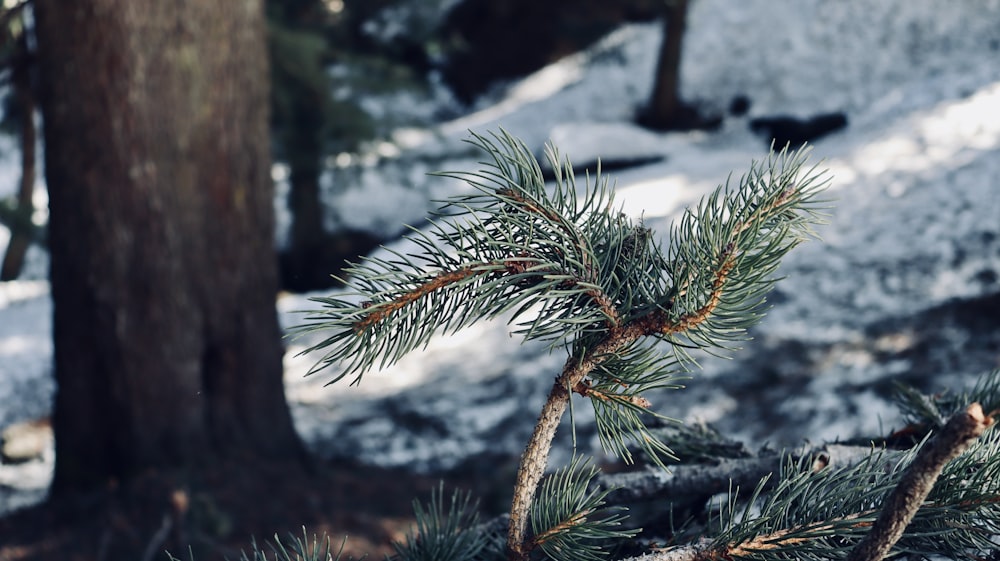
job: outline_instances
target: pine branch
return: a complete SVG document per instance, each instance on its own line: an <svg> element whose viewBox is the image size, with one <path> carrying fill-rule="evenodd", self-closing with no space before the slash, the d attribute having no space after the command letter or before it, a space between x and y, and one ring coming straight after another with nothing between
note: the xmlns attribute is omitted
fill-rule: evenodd
<svg viewBox="0 0 1000 561"><path fill-rule="evenodd" d="M310 540L305 528L302 528L302 538L289 534L288 539L288 545L282 542L278 535L274 535L273 542L267 543L267 549L262 548L255 539L251 541L251 552L241 551L239 561L303 561L337 561L341 559L347 538L343 539L338 550L334 551L331 539L324 534L321 539L315 536ZM180 561L168 552L167 555L170 561ZM194 556L189 551L189 560L194 561Z"/></svg>
<svg viewBox="0 0 1000 561"><path fill-rule="evenodd" d="M971 403L980 403L984 411L994 412L1000 409L1000 368L980 378L972 389L964 392L940 392L933 395L925 395L913 387L903 384L897 384L895 399L908 424L890 435L888 440L893 442L908 438L916 441L927 435L929 431L943 427L950 417L961 412Z"/></svg>
<svg viewBox="0 0 1000 561"><path fill-rule="evenodd" d="M942 429L919 453L907 470L899 484L887 498L871 531L852 551L847 561L881 561L900 538L918 510L922 506L946 464L963 452L993 424L993 418L984 415L980 404L974 403L962 413L954 415Z"/></svg>
<svg viewBox="0 0 1000 561"><path fill-rule="evenodd" d="M305 352L319 350L325 353L313 371L336 364L340 370L333 381L353 374L357 384L366 371L394 363L408 352L426 344L435 333L454 331L479 320L510 313L520 336L566 349L568 357L552 388L521 460L511 507L507 547L512 560L525 560L531 547L526 535L529 514L556 430L573 391L589 398L596 410L601 441L608 450L631 462L626 440L633 440L659 464L671 451L649 431L643 420L651 405L641 393L657 387L673 387L690 362L685 347L725 348L761 317L766 295L781 257L811 233L809 226L817 221L818 193L824 185L815 169L802 173L805 151L774 153L731 187L728 183L685 213L664 250L649 229L616 212L607 179L600 175L579 194L569 160L562 161L554 147L546 151L556 173L556 187L550 191L529 148L503 131L490 138L474 135L472 142L492 158L479 173L442 175L467 180L479 192L451 200L426 232L415 230L408 238L421 250L420 254L368 259L348 270L350 291L343 296L314 299L326 308L309 317L298 333L324 331L328 337Z"/></svg>
<svg viewBox="0 0 1000 561"><path fill-rule="evenodd" d="M570 394L567 388L576 388L603 363L645 337L658 337L679 345L678 335L701 345L716 346L736 333L740 333L760 316L756 312L772 282L770 277L782 256L802 239L793 235L793 227L802 230L809 222L795 212L799 207L808 208L814 195L811 177L797 185L796 178L801 162L800 156L783 162L788 167L779 169L773 161L766 176L755 164L737 192L731 194L728 188L719 188L694 212L688 211L682 220L671 254L664 262L680 263L682 281L673 285L646 313L578 342L551 390L538 422L522 457L516 480L508 542L510 561L526 560L525 536L528 512L547 459L556 428L568 404ZM640 443L651 443L640 429L631 431ZM601 436L619 443L624 435L611 432Z"/></svg>
<svg viewBox="0 0 1000 561"><path fill-rule="evenodd" d="M595 484L604 489L613 489L609 496L609 502L616 504L657 500L668 500L675 504L682 504L691 499L700 499L736 488L753 488L766 478L772 487L775 482L767 478L770 474L779 473L783 464L790 462L798 463L808 463L814 470L850 468L869 458L872 452L871 447L827 444L821 446L804 448L787 453L767 452L752 457L740 458L716 458L711 463L674 465L667 471L652 467L639 471L601 475L595 479ZM886 452L886 459L890 460L903 452Z"/></svg>
<svg viewBox="0 0 1000 561"><path fill-rule="evenodd" d="M1000 439L996 431L983 434L992 423L976 404L954 416L936 436L907 453L873 451L861 462L844 467L817 465L807 458L786 461L772 485L770 475L759 482L747 500L738 505L735 491L723 505L722 530L715 536L624 561L702 561L745 558L767 561L788 559L819 560L859 555L858 559L881 559L890 551L925 556L941 555L953 558L964 557L999 547L993 538L1000 530Z"/></svg>
<svg viewBox="0 0 1000 561"><path fill-rule="evenodd" d="M599 470L576 456L570 465L548 477L540 492L538 501L532 506L531 519L534 536L527 545L528 550L539 549L551 559L559 561L597 561L608 554L601 543L614 539L633 537L638 531L620 529L621 522L625 519L623 507L605 507L605 500L610 490L595 490L590 483Z"/></svg>
<svg viewBox="0 0 1000 561"><path fill-rule="evenodd" d="M405 543L393 543L398 561L436 561L446 559L450 561L475 561L488 544L489 534L479 531L478 516L475 512L475 505L470 503L470 495L455 492L452 496L449 508L445 511L442 484L437 491L432 492L430 503L425 508L418 502L414 500L414 510L416 521L416 530L407 534Z"/></svg>

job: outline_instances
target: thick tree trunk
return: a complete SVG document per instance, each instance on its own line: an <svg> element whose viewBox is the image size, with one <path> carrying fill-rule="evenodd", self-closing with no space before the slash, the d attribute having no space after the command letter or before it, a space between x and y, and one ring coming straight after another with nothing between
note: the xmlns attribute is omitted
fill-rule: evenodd
<svg viewBox="0 0 1000 561"><path fill-rule="evenodd" d="M661 129L682 128L677 126L684 108L679 95L679 75L684 31L686 26L687 0L664 0L667 5L664 12L663 26L664 34L659 55L653 89L645 118L645 124L654 128Z"/></svg>
<svg viewBox="0 0 1000 561"><path fill-rule="evenodd" d="M302 452L283 393L281 336L275 309L277 274L273 237L273 202L269 173L267 64L262 0L219 0L188 2L149 0L36 0L36 11L41 69L47 183L50 197L51 280L54 303L56 471L52 490L56 494L132 474L150 467L206 462L222 458L299 457Z"/></svg>

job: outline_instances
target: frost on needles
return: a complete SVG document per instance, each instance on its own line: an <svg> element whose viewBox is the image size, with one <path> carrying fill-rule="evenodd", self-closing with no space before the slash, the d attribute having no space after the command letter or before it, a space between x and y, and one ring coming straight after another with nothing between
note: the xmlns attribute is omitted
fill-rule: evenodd
<svg viewBox="0 0 1000 561"><path fill-rule="evenodd" d="M630 463L630 441L660 464L671 456L670 448L648 431L646 419L657 415L643 394L653 388L672 387L693 363L687 349L700 348L724 352L761 318L780 258L810 235L822 202L817 197L826 181L815 168L805 169L806 151L784 151L756 164L734 185L723 185L683 215L664 246L647 227L618 211L608 179L599 172L579 188L570 163L549 146L546 153L555 173L554 189L547 186L537 160L523 143L502 131L488 136L473 135L471 142L489 156L478 173L440 173L469 182L476 193L448 200L428 229L414 231L408 236L421 251L367 260L346 270L346 294L314 300L324 305L299 331L323 333L326 338L310 349L326 352L314 370L334 366L334 382L347 377L359 384L365 372L393 364L408 352L423 346L436 334L454 332L477 321L509 314L514 332L525 340L542 340L566 355L521 461L511 508L507 547L510 559L525 559L537 548L551 556L570 555L564 550L544 547L547 539L602 537L620 521L612 514L598 531L589 523L601 514L573 515L540 527L536 518L553 519L533 508L552 440L573 392L590 399L595 409L599 436L606 450ZM590 478L563 477L584 489ZM565 492L565 487L545 486L541 492Z"/></svg>

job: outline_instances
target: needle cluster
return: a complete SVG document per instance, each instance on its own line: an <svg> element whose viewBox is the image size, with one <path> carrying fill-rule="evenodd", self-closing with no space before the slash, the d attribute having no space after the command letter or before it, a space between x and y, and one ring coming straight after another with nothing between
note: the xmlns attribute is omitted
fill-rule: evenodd
<svg viewBox="0 0 1000 561"><path fill-rule="evenodd" d="M332 382L348 377L359 384L365 372L390 365L439 334L453 332L480 320L504 316L523 340L540 340L566 355L521 461L511 509L507 547L510 560L525 559L537 548L552 558L574 558L563 548L547 548L541 537L570 531L589 515L532 509L553 436L573 393L588 398L594 407L600 439L606 450L631 463L631 442L662 466L671 450L648 429L646 419L656 415L644 394L654 388L674 387L693 363L690 348L726 353L762 315L781 257L810 235L822 202L817 198L824 184L822 173L804 167L806 150L773 153L735 182L725 184L684 213L664 243L649 228L622 213L615 204L611 184L599 170L578 187L571 163L550 146L546 154L555 173L554 187L547 184L538 161L523 143L502 131L489 136L474 135L471 142L490 157L479 172L440 174L469 182L475 192L449 200L428 227L408 234L419 251L366 260L348 269L345 294L315 299L324 307L310 316L300 332L322 332L325 338L309 350L325 353L315 369L336 368ZM547 495L563 488L547 486L539 505L564 504Z"/></svg>

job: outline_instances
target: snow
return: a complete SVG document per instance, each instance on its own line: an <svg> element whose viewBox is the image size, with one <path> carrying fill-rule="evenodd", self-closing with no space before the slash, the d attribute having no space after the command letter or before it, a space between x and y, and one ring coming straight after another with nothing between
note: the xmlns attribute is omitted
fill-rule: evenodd
<svg viewBox="0 0 1000 561"><path fill-rule="evenodd" d="M933 339L961 349L969 334L957 328L932 335L891 328L895 321L1000 291L1000 75L1000 0L972 0L958 5L941 0L827 1L816 0L701 0L692 4L682 75L684 98L721 112L737 94L752 98L749 116L727 119L717 133L652 133L630 124L650 91L660 31L657 24L623 26L586 52L567 57L481 101L473 112L446 123L400 130L362 156L335 156L323 181L329 227L344 226L394 235L407 223L419 225L436 200L468 189L458 182L426 175L430 170L472 170L481 157L462 142L470 128L482 133L501 126L539 152L549 139L577 163L590 165L595 159L653 162L616 172L617 201L664 237L678 212L767 154L765 142L746 130L750 117L779 114L802 116L837 110L848 114L849 128L816 142L812 160L830 171L831 216L820 237L796 249L783 264L772 311L733 360L706 358L687 389L650 397L670 416L705 420L753 444L791 444L880 433L900 420L878 387L884 381L930 368L909 355ZM516 454L528 436L544 395L565 357L508 337L509 326L501 321L482 323L453 336L439 338L384 371L367 374L359 385L324 385L331 373L302 377L318 357L297 355L311 340L288 340L286 390L299 428L318 454L423 470L448 469L480 453ZM45 281L24 280L0 285L0 426L46 415L54 388L51 379L50 305ZM284 326L302 321L298 311L316 308L306 295L283 295L277 305ZM950 362L940 382L965 383L986 368L979 362ZM583 402L574 407L582 446L593 446L593 426ZM569 454L568 430L560 430L555 463ZM21 487L39 498L37 477ZM0 482L8 482L12 468L0 465ZM10 176L9 162L0 168L0 179ZM405 252L406 241L390 246Z"/></svg>
<svg viewBox="0 0 1000 561"><path fill-rule="evenodd" d="M17 281L0 284L0 405L0 428L14 422L39 418L47 415L50 407L50 397L54 389L50 363L52 354L51 329L51 301L48 296L48 284L44 281Z"/></svg>

